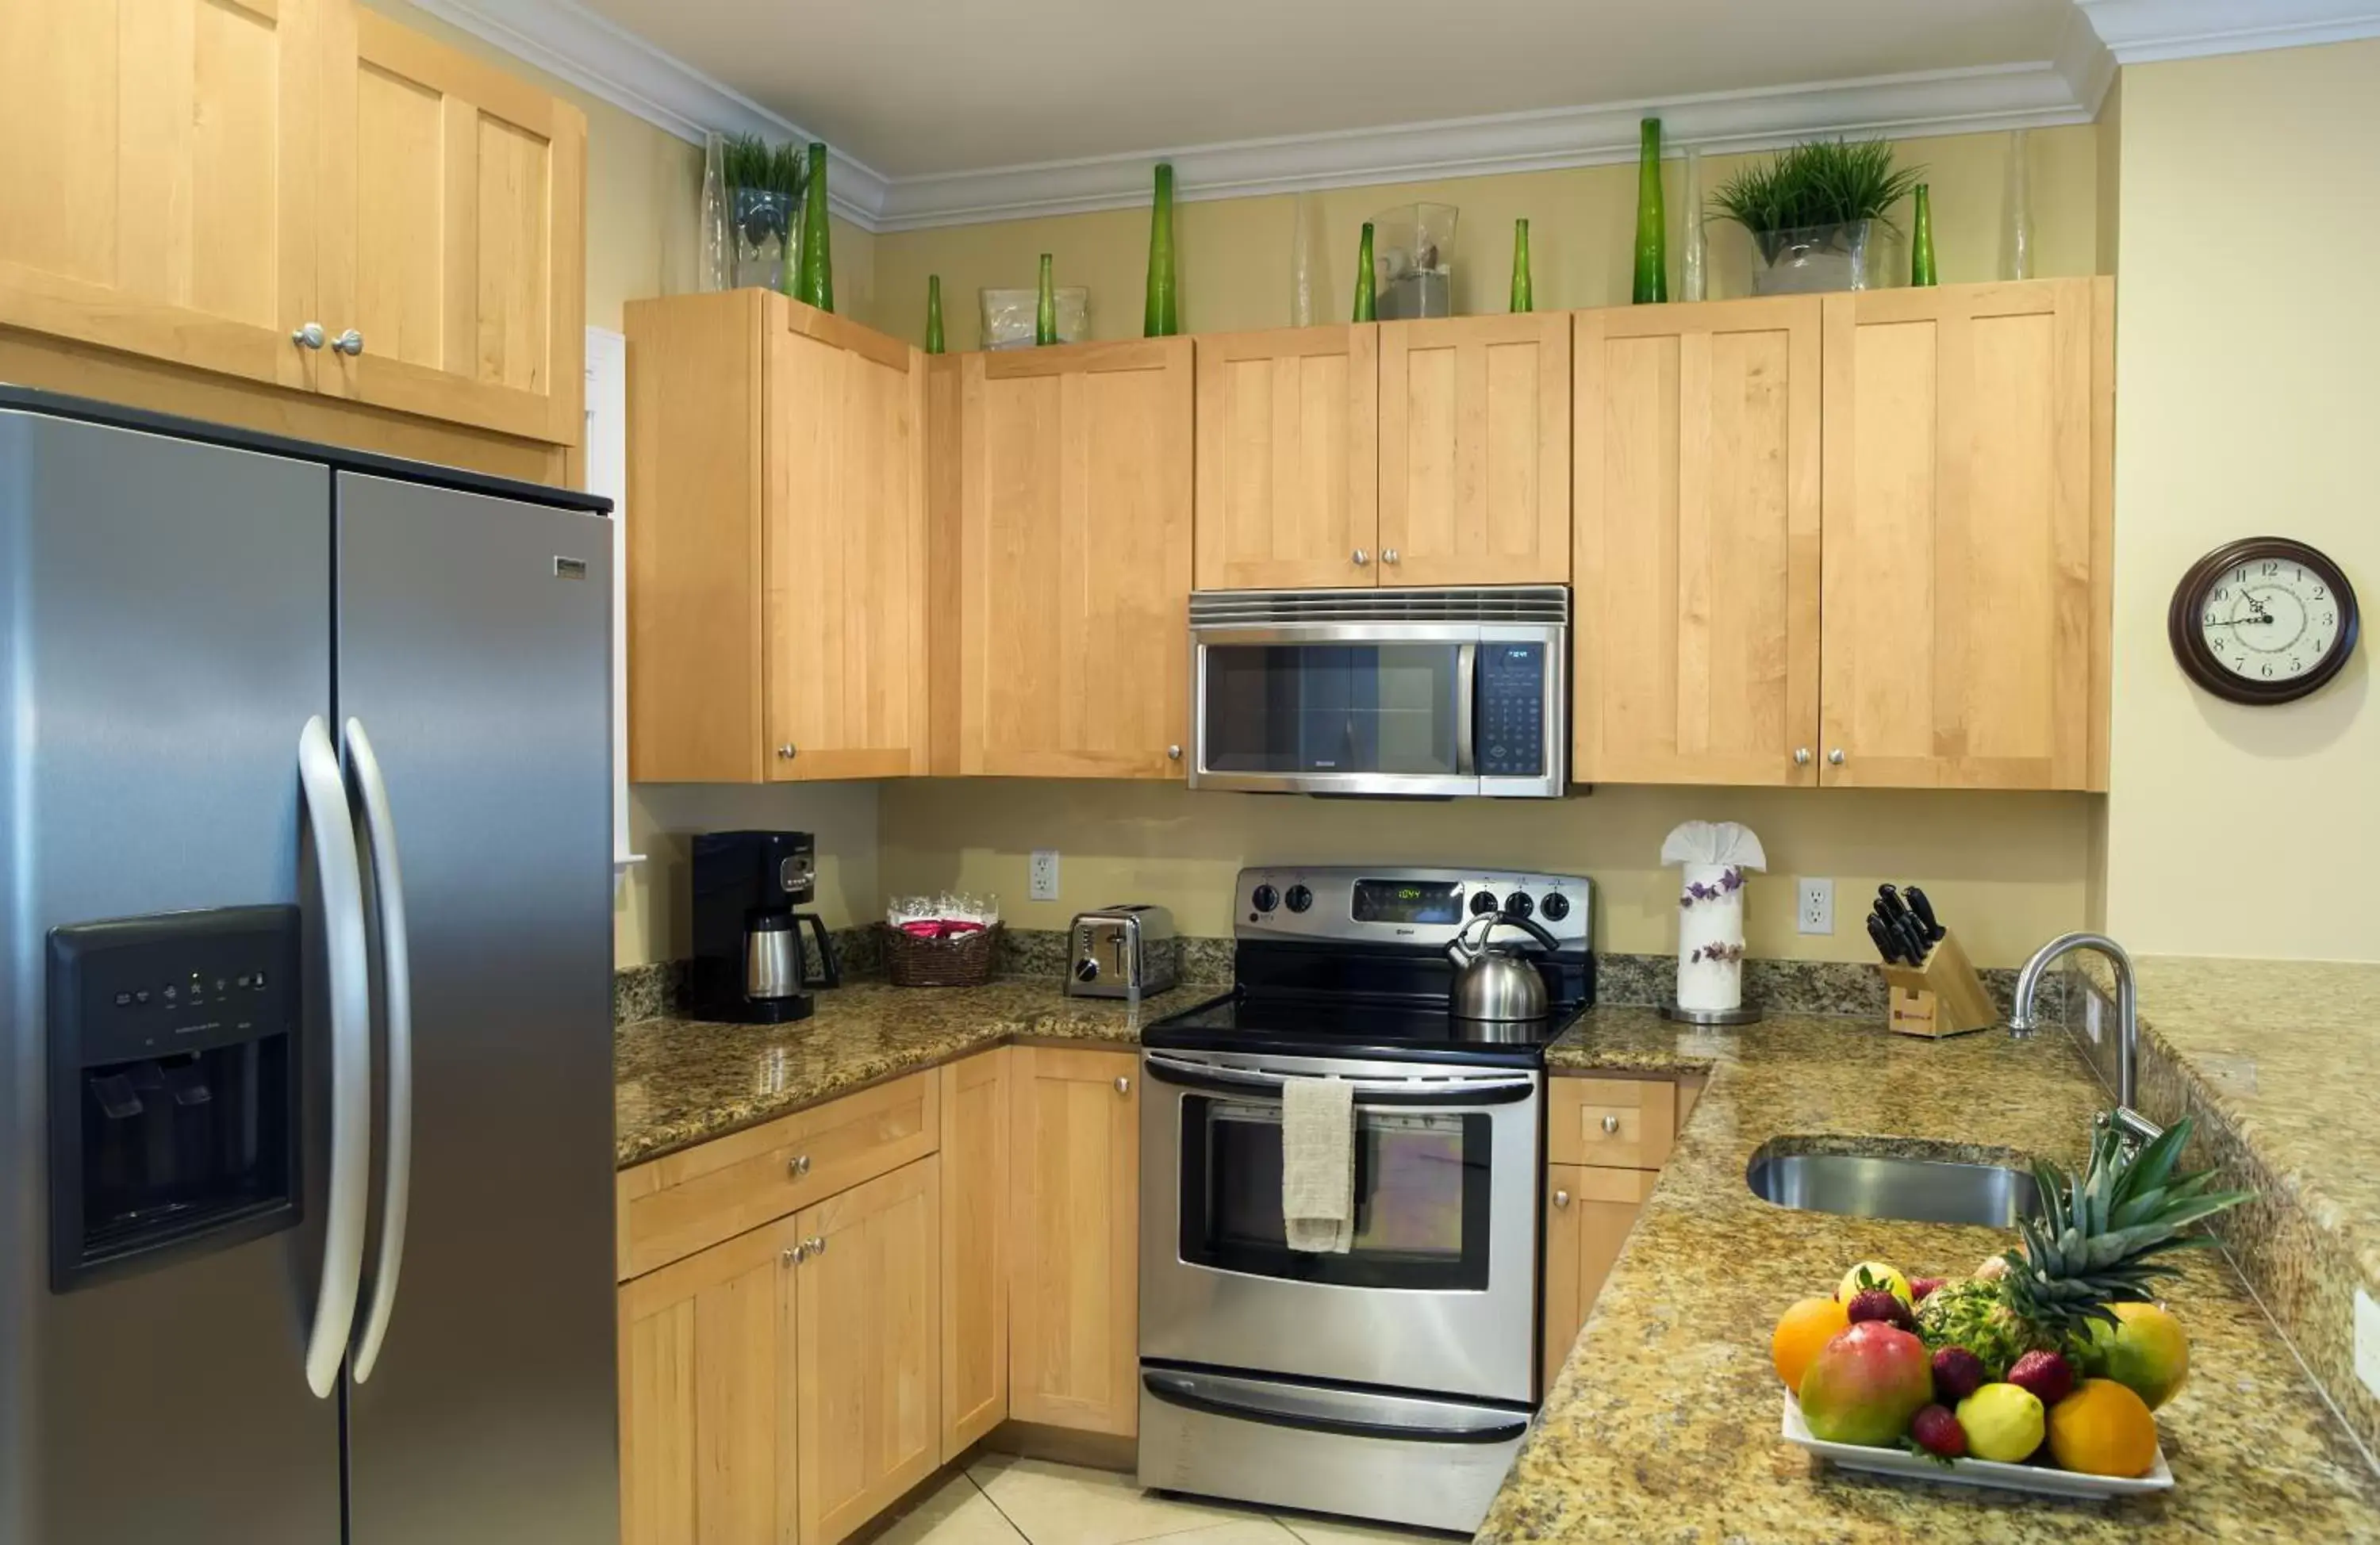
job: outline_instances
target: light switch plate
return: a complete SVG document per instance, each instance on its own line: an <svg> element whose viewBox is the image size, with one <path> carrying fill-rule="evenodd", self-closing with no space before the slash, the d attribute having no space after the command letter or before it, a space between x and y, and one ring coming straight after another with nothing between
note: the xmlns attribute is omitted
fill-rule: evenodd
<svg viewBox="0 0 2380 1545"><path fill-rule="evenodd" d="M1037 900L1056 900L1060 893L1060 852L1055 850L1033 850L1030 856L1030 899Z"/></svg>
<svg viewBox="0 0 2380 1545"><path fill-rule="evenodd" d="M1797 930L1802 935L1831 935L1834 931L1834 881L1829 877L1797 877Z"/></svg>
<svg viewBox="0 0 2380 1545"><path fill-rule="evenodd" d="M2359 1286L2355 1292L2354 1365L2359 1379L2375 1398L2380 1398L2380 1306L2364 1288Z"/></svg>

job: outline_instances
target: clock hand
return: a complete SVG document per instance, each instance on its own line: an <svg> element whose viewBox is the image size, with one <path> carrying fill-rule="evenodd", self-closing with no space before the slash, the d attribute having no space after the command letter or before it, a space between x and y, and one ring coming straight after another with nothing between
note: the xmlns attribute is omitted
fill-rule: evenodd
<svg viewBox="0 0 2380 1545"><path fill-rule="evenodd" d="M2277 620L2271 613L2252 615L2228 621L2206 622L2202 625L2207 628L2233 627L2244 625L2259 625L2274 623Z"/></svg>

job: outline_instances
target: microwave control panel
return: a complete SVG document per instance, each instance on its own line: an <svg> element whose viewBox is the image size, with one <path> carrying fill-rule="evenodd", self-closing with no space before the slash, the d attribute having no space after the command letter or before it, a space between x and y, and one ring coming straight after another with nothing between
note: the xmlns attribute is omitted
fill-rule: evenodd
<svg viewBox="0 0 2380 1545"><path fill-rule="evenodd" d="M1483 777L1537 778L1545 775L1546 646L1543 643L1488 642L1480 645L1475 745L1477 774Z"/></svg>

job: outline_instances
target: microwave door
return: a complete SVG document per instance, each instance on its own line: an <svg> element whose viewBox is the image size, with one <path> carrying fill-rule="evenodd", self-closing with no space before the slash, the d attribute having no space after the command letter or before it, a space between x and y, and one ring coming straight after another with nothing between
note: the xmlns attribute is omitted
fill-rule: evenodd
<svg viewBox="0 0 2380 1545"><path fill-rule="evenodd" d="M1479 791L1470 768L1477 627L1389 627L1341 626L1202 631L1196 635L1193 786L1335 793L1449 795Z"/></svg>

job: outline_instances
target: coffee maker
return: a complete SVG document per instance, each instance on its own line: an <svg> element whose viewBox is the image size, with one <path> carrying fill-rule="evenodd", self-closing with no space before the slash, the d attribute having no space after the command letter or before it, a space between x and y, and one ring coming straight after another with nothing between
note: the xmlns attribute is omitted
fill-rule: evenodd
<svg viewBox="0 0 2380 1545"><path fill-rule="evenodd" d="M832 944L819 914L794 910L814 899L814 838L808 832L747 830L700 834L694 839L692 870L693 960L690 1011L700 1019L746 1023L780 1023L806 1019L814 1011L813 990L841 984ZM805 927L814 935L823 970L814 976L808 970L800 935Z"/></svg>

